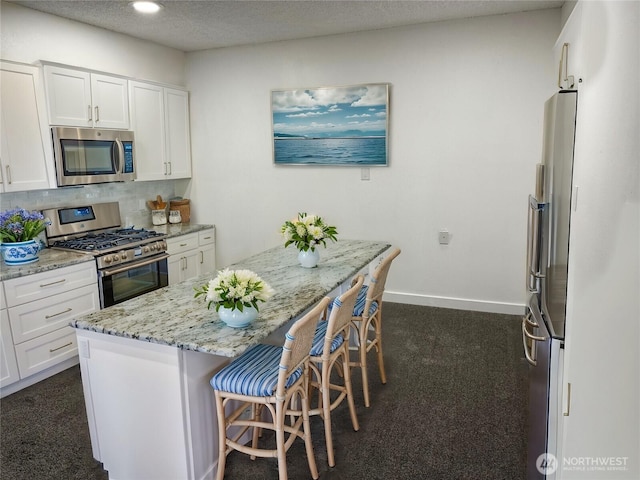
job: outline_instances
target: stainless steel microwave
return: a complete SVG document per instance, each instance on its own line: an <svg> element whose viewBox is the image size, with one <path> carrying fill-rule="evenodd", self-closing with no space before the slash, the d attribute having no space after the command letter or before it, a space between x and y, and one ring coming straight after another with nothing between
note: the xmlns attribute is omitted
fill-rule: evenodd
<svg viewBox="0 0 640 480"><path fill-rule="evenodd" d="M52 127L52 134L57 181L58 186L88 185L98 183L121 182L134 180L136 175L134 148L134 135L132 131L122 131L103 129L64 127Z"/></svg>

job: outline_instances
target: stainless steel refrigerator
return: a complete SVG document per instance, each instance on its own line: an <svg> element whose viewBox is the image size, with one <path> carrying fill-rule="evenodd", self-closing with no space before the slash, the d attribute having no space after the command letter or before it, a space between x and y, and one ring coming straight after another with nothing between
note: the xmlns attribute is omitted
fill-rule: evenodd
<svg viewBox="0 0 640 480"><path fill-rule="evenodd" d="M561 459L557 453L558 428L561 406L560 399L565 326L567 282L572 191L572 176L577 104L577 91L559 91L545 103L542 163L537 166L535 192L529 196L527 254L527 288L530 296L522 325L523 348L529 365L529 405L527 479L555 479L557 470L561 467Z"/></svg>

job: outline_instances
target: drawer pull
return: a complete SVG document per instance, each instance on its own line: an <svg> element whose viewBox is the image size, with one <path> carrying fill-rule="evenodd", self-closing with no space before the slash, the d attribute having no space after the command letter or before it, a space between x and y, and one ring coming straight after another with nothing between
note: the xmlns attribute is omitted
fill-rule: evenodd
<svg viewBox="0 0 640 480"><path fill-rule="evenodd" d="M189 244L187 243L181 243L180 246L181 247L187 246Z"/></svg>
<svg viewBox="0 0 640 480"><path fill-rule="evenodd" d="M45 319L49 319L57 316L62 315L71 311L73 310L70 307L65 310L54 314L48 315L45 316Z"/></svg>
<svg viewBox="0 0 640 480"><path fill-rule="evenodd" d="M208 240L212 238L211 236L206 236L208 237L204 237L204 240Z"/></svg>
<svg viewBox="0 0 640 480"><path fill-rule="evenodd" d="M64 348L72 345L74 343L72 342L68 342L68 343L59 347L52 349L49 350L51 354L52 353L56 351L60 350Z"/></svg>
<svg viewBox="0 0 640 480"><path fill-rule="evenodd" d="M50 286L62 283L66 281L67 280L63 278L63 279L53 282L45 284L41 284L39 285L41 288Z"/></svg>

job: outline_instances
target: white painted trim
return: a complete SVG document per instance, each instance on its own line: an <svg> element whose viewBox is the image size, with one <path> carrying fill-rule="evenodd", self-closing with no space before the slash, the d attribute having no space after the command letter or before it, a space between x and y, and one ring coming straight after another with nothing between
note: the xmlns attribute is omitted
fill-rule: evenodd
<svg viewBox="0 0 640 480"><path fill-rule="evenodd" d="M386 291L384 294L384 301L406 304L435 307L484 312L514 315L523 315L525 310L524 304L494 302L481 300L475 300L460 298L432 296L399 292Z"/></svg>

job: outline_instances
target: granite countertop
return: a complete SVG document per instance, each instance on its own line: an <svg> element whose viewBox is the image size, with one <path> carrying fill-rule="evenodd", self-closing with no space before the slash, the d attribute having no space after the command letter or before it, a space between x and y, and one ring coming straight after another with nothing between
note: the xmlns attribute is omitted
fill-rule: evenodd
<svg viewBox="0 0 640 480"><path fill-rule="evenodd" d="M0 281L5 281L10 279L43 272L76 264L86 262L93 261L94 257L92 254L67 251L45 248L39 252L39 261L29 264L21 266L9 266L0 260ZM204 224L192 224L188 223L180 224L169 224L157 226L150 224L136 225L135 228L143 228L165 234L170 238L197 232L215 227L214 225Z"/></svg>
<svg viewBox="0 0 640 480"><path fill-rule="evenodd" d="M189 234L212 228L214 228L214 225L206 224L193 224L189 223L173 224L168 223L163 225L154 225L149 223L137 225L136 223L135 228L142 228L155 231L159 233L165 234L170 238Z"/></svg>
<svg viewBox="0 0 640 480"><path fill-rule="evenodd" d="M268 302L259 304L259 317L250 327L236 329L226 326L219 318L214 309L208 310L203 300L194 298L194 288L204 284L213 277L209 274L166 287L74 320L70 325L75 328L229 357L236 356L312 306L390 247L388 243L356 240L340 240L320 249L320 261L317 268L309 269L298 266L297 249L278 246L229 266L233 269L251 269L275 289L275 294Z"/></svg>
<svg viewBox="0 0 640 480"><path fill-rule="evenodd" d="M90 254L65 251L46 248L38 253L39 260L33 263L20 266L9 266L0 260L0 280L4 281L14 278L40 273L81 263L88 262L94 262L94 256Z"/></svg>

